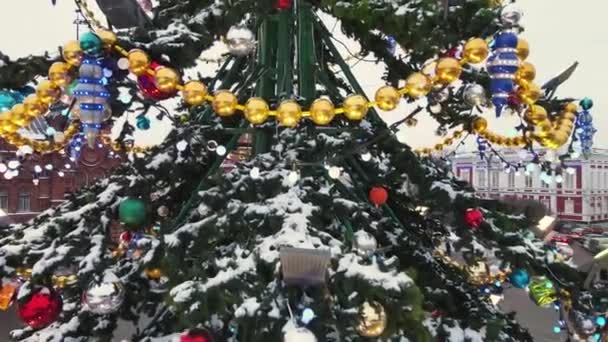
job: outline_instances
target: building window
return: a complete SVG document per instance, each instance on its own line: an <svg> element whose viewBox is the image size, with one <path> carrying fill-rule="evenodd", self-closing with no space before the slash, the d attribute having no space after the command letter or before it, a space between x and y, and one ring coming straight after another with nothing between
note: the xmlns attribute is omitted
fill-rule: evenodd
<svg viewBox="0 0 608 342"><path fill-rule="evenodd" d="M477 186L480 187L485 187L486 185L486 174L485 170L481 169L477 169Z"/></svg>
<svg viewBox="0 0 608 342"><path fill-rule="evenodd" d="M569 214L573 214L574 212L574 200L572 199L566 199L565 202L564 209L564 213Z"/></svg>
<svg viewBox="0 0 608 342"><path fill-rule="evenodd" d="M491 186L497 188L499 187L499 180L500 172L498 171L492 171L491 178Z"/></svg>
<svg viewBox="0 0 608 342"><path fill-rule="evenodd" d="M515 173L513 172L509 172L508 175L508 187L510 188L514 188L515 186Z"/></svg>
<svg viewBox="0 0 608 342"><path fill-rule="evenodd" d="M600 176L600 171L599 169L595 171L595 186L599 189L601 189Z"/></svg>
<svg viewBox="0 0 608 342"><path fill-rule="evenodd" d="M605 169L604 168L603 175L603 189L607 189L608 187L608 171L607 173Z"/></svg>
<svg viewBox="0 0 608 342"><path fill-rule="evenodd" d="M566 174L565 181L564 185L566 189L573 189L575 188L576 170L573 174L567 173Z"/></svg>
<svg viewBox="0 0 608 342"><path fill-rule="evenodd" d="M23 191L19 193L18 201L18 205L17 212L31 212L31 197L29 192Z"/></svg>
<svg viewBox="0 0 608 342"><path fill-rule="evenodd" d="M526 174L525 177L525 186L528 188L532 188L533 186L533 176L530 174Z"/></svg>
<svg viewBox="0 0 608 342"><path fill-rule="evenodd" d="M6 191L2 190L1 192L0 190L0 209L1 209L6 212L8 211L8 194Z"/></svg>
<svg viewBox="0 0 608 342"><path fill-rule="evenodd" d="M549 212L551 212L551 199L546 197L542 199L541 202L547 210Z"/></svg>
<svg viewBox="0 0 608 342"><path fill-rule="evenodd" d="M543 179L541 179L541 187L544 188L549 188L549 183Z"/></svg>
<svg viewBox="0 0 608 342"><path fill-rule="evenodd" d="M470 170L466 169L468 170L460 170L460 180L467 182L470 182Z"/></svg>

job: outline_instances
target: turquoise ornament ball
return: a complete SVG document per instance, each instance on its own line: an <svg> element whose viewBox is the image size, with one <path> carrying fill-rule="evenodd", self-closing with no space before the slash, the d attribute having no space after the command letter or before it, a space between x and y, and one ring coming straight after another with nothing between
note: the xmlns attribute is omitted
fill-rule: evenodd
<svg viewBox="0 0 608 342"><path fill-rule="evenodd" d="M133 198L127 198L120 203L119 210L119 215L120 221L126 225L131 226L140 226L144 224L146 220L146 205L142 200Z"/></svg>
<svg viewBox="0 0 608 342"><path fill-rule="evenodd" d="M101 39L97 35L92 32L87 32L82 35L79 40L81 48L84 52L86 54L90 56L94 56L95 57L100 55L103 51L103 43Z"/></svg>
<svg viewBox="0 0 608 342"><path fill-rule="evenodd" d="M17 102L10 92L6 91L0 91L0 112L4 112L10 110Z"/></svg>
<svg viewBox="0 0 608 342"><path fill-rule="evenodd" d="M584 110L588 110L592 108L593 106L593 102L590 98L586 97L580 101L580 105Z"/></svg>
<svg viewBox="0 0 608 342"><path fill-rule="evenodd" d="M136 125L139 130L146 130L150 129L151 125L150 119L143 115L142 116L138 116L136 120Z"/></svg>
<svg viewBox="0 0 608 342"><path fill-rule="evenodd" d="M512 284L514 287L521 288L525 288L530 282L530 275L525 269L519 268L513 271L509 276L509 280Z"/></svg>

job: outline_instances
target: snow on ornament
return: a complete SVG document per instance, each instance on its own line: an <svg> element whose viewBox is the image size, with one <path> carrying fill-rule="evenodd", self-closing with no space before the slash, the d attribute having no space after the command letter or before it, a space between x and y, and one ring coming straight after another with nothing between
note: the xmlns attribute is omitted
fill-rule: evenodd
<svg viewBox="0 0 608 342"><path fill-rule="evenodd" d="M245 56L250 54L254 50L256 43L254 34L249 28L240 26L232 26L229 30L226 36L226 43L229 51L232 55L239 56Z"/></svg>
<svg viewBox="0 0 608 342"><path fill-rule="evenodd" d="M180 342L213 342L214 340L211 334L207 330L201 329L197 329L195 330L191 330L185 333L180 336Z"/></svg>
<svg viewBox="0 0 608 342"><path fill-rule="evenodd" d="M34 329L41 329L55 322L62 310L63 303L60 294L53 289L46 287L41 287L36 289L24 300L20 301L18 308L18 314L20 318L25 324Z"/></svg>
<svg viewBox="0 0 608 342"><path fill-rule="evenodd" d="M383 187L377 186L371 188L368 195L369 197L370 202L377 206L379 206L383 205L387 202L388 198L388 191Z"/></svg>
<svg viewBox="0 0 608 342"><path fill-rule="evenodd" d="M484 218L482 213L479 209L475 208L470 208L465 211L464 216L464 220L466 225L470 228L474 229L479 228L480 224L484 222Z"/></svg>
<svg viewBox="0 0 608 342"><path fill-rule="evenodd" d="M100 315L105 315L113 313L119 310L124 301L125 293L123 284L119 278L113 273L107 273L101 281L92 281L82 296L82 303L90 312Z"/></svg>
<svg viewBox="0 0 608 342"><path fill-rule="evenodd" d="M368 257L372 255L377 251L378 245L376 238L371 234L363 230L358 230L354 235L353 247L358 255L365 257Z"/></svg>

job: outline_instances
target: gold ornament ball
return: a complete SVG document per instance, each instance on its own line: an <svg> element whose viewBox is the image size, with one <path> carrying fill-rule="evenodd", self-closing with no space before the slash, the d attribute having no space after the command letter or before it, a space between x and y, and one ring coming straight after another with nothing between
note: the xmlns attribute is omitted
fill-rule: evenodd
<svg viewBox="0 0 608 342"><path fill-rule="evenodd" d="M447 146L452 145L454 141L453 138L446 138L443 143L443 144Z"/></svg>
<svg viewBox="0 0 608 342"><path fill-rule="evenodd" d="M180 76L176 71L171 68L167 67L159 67L155 72L155 77L154 75L155 83L156 87L161 91L167 93L171 93L175 91L178 85Z"/></svg>
<svg viewBox="0 0 608 342"><path fill-rule="evenodd" d="M532 105L526 112L524 116L525 121L531 124L536 125L537 125L547 120L548 116L548 115L544 107L536 105Z"/></svg>
<svg viewBox="0 0 608 342"><path fill-rule="evenodd" d="M232 92L228 90L220 90L215 93L214 98L212 102L212 106L215 112L221 117L226 117L230 116L234 114L236 110L236 106L238 105L238 100Z"/></svg>
<svg viewBox="0 0 608 342"><path fill-rule="evenodd" d="M330 123L333 119L335 115L335 108L333 104L330 100L324 99L317 99L311 104L310 111L311 119L315 124L320 125L326 125Z"/></svg>
<svg viewBox="0 0 608 342"><path fill-rule="evenodd" d="M530 51L530 47L528 41L525 39L520 37L518 38L517 49L517 55L519 59L523 61L524 60L529 56Z"/></svg>
<svg viewBox="0 0 608 342"><path fill-rule="evenodd" d="M5 120L0 123L0 129L3 133L7 134L11 134L16 132L19 128L19 127L8 120Z"/></svg>
<svg viewBox="0 0 608 342"><path fill-rule="evenodd" d="M452 136L454 139L458 139L462 137L462 131L461 131L458 130L453 132Z"/></svg>
<svg viewBox="0 0 608 342"><path fill-rule="evenodd" d="M515 75L516 82L520 85L524 85L534 80L536 76L536 70L533 64L532 64L528 62L523 62L518 69L518 70Z"/></svg>
<svg viewBox="0 0 608 342"><path fill-rule="evenodd" d="M449 84L457 80L460 76L462 71L462 67L459 61L454 58L449 57L447 58L443 58L439 60L436 69L436 75L439 82L443 84Z"/></svg>
<svg viewBox="0 0 608 342"><path fill-rule="evenodd" d="M49 69L49 75L48 73L49 80L52 84L58 87L64 87L70 82L70 78L68 72L70 67L66 63L60 62L54 62Z"/></svg>
<svg viewBox="0 0 608 342"><path fill-rule="evenodd" d="M149 279L155 280L159 280L162 276L162 270L159 268L147 268L146 270L145 268L145 273Z"/></svg>
<svg viewBox="0 0 608 342"><path fill-rule="evenodd" d="M444 149L444 145L440 143L439 143L435 145L434 148L437 151L442 151Z"/></svg>
<svg viewBox="0 0 608 342"><path fill-rule="evenodd" d="M301 108L297 102L293 100L284 100L279 106L277 110L277 118L280 123L285 126L290 127L295 127L298 123L301 118L302 114Z"/></svg>
<svg viewBox="0 0 608 342"><path fill-rule="evenodd" d="M564 109L565 112L574 113L576 113L578 110L578 104L575 102L571 102L567 104Z"/></svg>
<svg viewBox="0 0 608 342"><path fill-rule="evenodd" d="M104 48L109 49L117 42L117 37L115 33L109 30L101 29L100 29L96 31L96 35L100 38L104 46Z"/></svg>
<svg viewBox="0 0 608 342"><path fill-rule="evenodd" d="M46 112L47 108L40 100L36 94L31 94L25 98L23 102L26 116L33 118L37 117Z"/></svg>
<svg viewBox="0 0 608 342"><path fill-rule="evenodd" d="M566 120L572 122L574 122L576 118L576 113L567 111L564 111L560 116L562 120Z"/></svg>
<svg viewBox="0 0 608 342"><path fill-rule="evenodd" d="M399 103L401 99L401 95L398 90L391 86L384 86L377 90L375 96L375 100L378 107L382 110L386 111L390 111L395 109Z"/></svg>
<svg viewBox="0 0 608 342"><path fill-rule="evenodd" d="M73 66L80 66L83 55L83 52L78 41L70 41L64 45L62 54L65 61L69 64Z"/></svg>
<svg viewBox="0 0 608 342"><path fill-rule="evenodd" d="M515 146L522 146L526 145L526 139L524 137L520 136L516 137L513 140Z"/></svg>
<svg viewBox="0 0 608 342"><path fill-rule="evenodd" d="M367 100L364 96L360 95L349 95L345 100L343 105L344 111L344 115L350 120L354 120L358 121L363 119L367 114L369 109Z"/></svg>
<svg viewBox="0 0 608 342"><path fill-rule="evenodd" d="M416 118L412 117L405 120L405 125L408 127L413 127L417 126L418 122L418 120Z"/></svg>
<svg viewBox="0 0 608 342"><path fill-rule="evenodd" d="M128 54L127 58L128 58L130 72L138 76L143 75L147 73L150 65L150 59L147 53L142 50L138 49L132 49Z"/></svg>
<svg viewBox="0 0 608 342"><path fill-rule="evenodd" d="M427 76L419 72L417 72L410 75L406 80L405 85L405 89L410 97L414 98L418 98L424 96L428 94L432 88L432 83L431 79Z"/></svg>
<svg viewBox="0 0 608 342"><path fill-rule="evenodd" d="M38 85L36 90L36 94L42 103L48 105L54 103L59 96L60 92L57 86L52 82L48 80L42 80Z"/></svg>
<svg viewBox="0 0 608 342"><path fill-rule="evenodd" d="M270 110L268 104L263 98L253 97L248 100L245 105L244 112L245 118L252 124L256 125L264 123L268 119Z"/></svg>
<svg viewBox="0 0 608 342"><path fill-rule="evenodd" d="M487 129L488 124L486 119L482 117L479 117L475 118L472 124L473 131L474 131L479 134L480 133L485 132Z"/></svg>
<svg viewBox="0 0 608 342"><path fill-rule="evenodd" d="M521 100L522 100L529 105L531 105L538 101L542 95L542 91L540 87L533 83L529 83L529 84L519 87L517 93Z"/></svg>
<svg viewBox="0 0 608 342"><path fill-rule="evenodd" d="M12 115L11 116L11 122L19 127L23 127L28 125L29 121L27 117L25 112L25 108L24 104L17 104L12 107L11 111Z"/></svg>
<svg viewBox="0 0 608 342"><path fill-rule="evenodd" d="M489 53L489 49L487 44L484 39L479 38L475 38L470 40L466 43L464 47L463 54L464 58L470 63L476 64L484 61L488 57Z"/></svg>
<svg viewBox="0 0 608 342"><path fill-rule="evenodd" d="M201 82L197 81L188 81L184 86L182 93L183 98L186 103L191 106L198 106L204 103L208 94L208 89L206 85Z"/></svg>
<svg viewBox="0 0 608 342"><path fill-rule="evenodd" d="M384 308L379 302L366 302L359 308L359 320L356 328L358 333L362 336L367 337L378 337L383 334L387 326L387 316ZM427 151L423 151L424 154Z"/></svg>

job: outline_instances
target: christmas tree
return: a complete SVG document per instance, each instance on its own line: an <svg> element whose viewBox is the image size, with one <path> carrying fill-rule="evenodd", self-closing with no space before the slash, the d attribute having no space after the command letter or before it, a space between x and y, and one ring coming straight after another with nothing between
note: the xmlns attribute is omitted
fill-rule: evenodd
<svg viewBox="0 0 608 342"><path fill-rule="evenodd" d="M161 145L147 151L133 149L132 158L107 179L73 194L69 200L26 224L13 226L0 239L0 269L3 281L0 303L6 307L14 300L26 328L11 333L16 341L111 341L120 319L140 325L132 341L464 341L528 341L533 339L511 316L501 312L489 299L507 285L528 289L537 305L555 304L564 316L561 328L566 334L602 338L602 292L582 291L583 277L558 259L531 231L536 218L513 214L501 203L475 198L471 189L430 158L422 158L394 136L401 122L413 126L422 107L389 127L374 109L394 110L403 97L409 102L428 97L429 114L456 131L432 148L439 151L469 133L478 134L492 143L512 146L561 145L569 138L577 108L567 100L546 97L530 82L516 92L517 101L506 101L505 92L534 78L524 60L527 48L514 34L521 13L511 7L494 6L485 0L451 1L187 1L162 0L149 21L134 17L134 28L113 34L87 12L83 1L77 1L96 34L85 33L78 44L61 49L67 64L81 65L74 96L106 95L115 118L139 103L153 108L157 101L181 91L190 112ZM387 66L387 86L378 90L375 99L368 99L318 14L324 10L342 21L343 30ZM486 119L472 114L471 106L486 105L485 89L492 90L495 108L521 108L532 130L522 129L522 137L504 138L488 131ZM195 65L199 55L225 33L230 53L213 78L181 82L178 70ZM0 88L19 88L57 61L50 56L8 61L0 70ZM85 115L97 109L81 101L79 117L89 142L98 139L97 123ZM124 54L130 72L139 76L140 97L128 74L101 57L117 52ZM96 80L96 64L114 71L107 91L85 87ZM111 7L112 1L99 1L109 17L124 14L120 25L128 25L128 15ZM484 38L496 45L487 67L493 78L474 65L484 61L490 52ZM126 125L115 146L129 149L127 138L134 128ZM59 86L68 83L69 70L50 75ZM35 144L44 152L59 144L55 141ZM3 128L14 144L29 143ZM408 56L396 56L392 48L396 41ZM127 91L131 99L113 101ZM51 95L51 85L37 95Z"/></svg>

